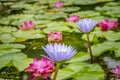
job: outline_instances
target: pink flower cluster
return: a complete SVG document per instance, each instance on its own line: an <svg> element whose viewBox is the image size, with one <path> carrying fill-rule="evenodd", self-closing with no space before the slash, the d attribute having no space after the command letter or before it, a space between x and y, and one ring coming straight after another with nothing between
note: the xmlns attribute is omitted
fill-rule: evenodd
<svg viewBox="0 0 120 80"><path fill-rule="evenodd" d="M30 64L28 68L25 69L25 72L29 72L32 73L30 80L35 80L36 77L43 77L47 79L46 80L47 80L48 76L49 77L55 69L54 66L54 62L53 61L46 58L47 57L42 57L41 60L37 60L39 59L34 58L34 62Z"/></svg>
<svg viewBox="0 0 120 80"><path fill-rule="evenodd" d="M74 23L78 21L79 21L80 17L81 16L71 15L66 19L68 22L74 22Z"/></svg>
<svg viewBox="0 0 120 80"><path fill-rule="evenodd" d="M61 1L57 2L54 4L55 9L56 8L62 8L63 6L63 2Z"/></svg>
<svg viewBox="0 0 120 80"><path fill-rule="evenodd" d="M62 41L62 33L60 32L50 32L47 36L48 42L58 42Z"/></svg>
<svg viewBox="0 0 120 80"><path fill-rule="evenodd" d="M119 79L120 77L120 65L117 65L115 69L111 70L112 73L116 74Z"/></svg>
<svg viewBox="0 0 120 80"><path fill-rule="evenodd" d="M27 22L26 21L23 23L24 24L18 27L20 30L27 30L35 28L35 24L33 24L33 22L31 20Z"/></svg>
<svg viewBox="0 0 120 80"><path fill-rule="evenodd" d="M99 22L98 25L101 27L102 31L105 31L113 29L118 27L118 22L117 21L113 21L106 19L105 18L103 22Z"/></svg>

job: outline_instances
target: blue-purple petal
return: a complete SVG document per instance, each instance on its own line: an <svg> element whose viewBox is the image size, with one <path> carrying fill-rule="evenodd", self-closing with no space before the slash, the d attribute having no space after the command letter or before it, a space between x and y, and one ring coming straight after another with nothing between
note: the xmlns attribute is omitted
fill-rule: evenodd
<svg viewBox="0 0 120 80"><path fill-rule="evenodd" d="M87 33L89 32L94 28L97 23L95 20L89 19L83 19L84 20L80 20L78 23L79 29L84 32Z"/></svg>
<svg viewBox="0 0 120 80"><path fill-rule="evenodd" d="M76 53L76 52L73 47L62 44L54 43L56 44L48 44L44 47L42 47L45 52L47 53L50 58L57 62L65 60L68 60L72 58Z"/></svg>

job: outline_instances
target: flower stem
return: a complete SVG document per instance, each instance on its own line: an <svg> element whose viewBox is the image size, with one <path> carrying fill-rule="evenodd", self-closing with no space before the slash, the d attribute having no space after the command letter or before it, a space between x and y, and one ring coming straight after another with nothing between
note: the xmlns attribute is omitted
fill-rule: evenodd
<svg viewBox="0 0 120 80"><path fill-rule="evenodd" d="M53 77L53 80L56 80L59 69L60 65L59 63L57 64L56 65L56 70Z"/></svg>
<svg viewBox="0 0 120 80"><path fill-rule="evenodd" d="M86 33L87 37L87 40L89 41L87 41L90 54L90 61L92 64L93 60L93 57L91 48L91 44L89 38L89 33Z"/></svg>

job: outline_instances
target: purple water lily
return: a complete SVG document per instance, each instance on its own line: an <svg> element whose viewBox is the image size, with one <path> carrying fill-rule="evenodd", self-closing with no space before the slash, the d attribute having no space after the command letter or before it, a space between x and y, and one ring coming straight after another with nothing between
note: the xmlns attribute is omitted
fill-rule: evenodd
<svg viewBox="0 0 120 80"><path fill-rule="evenodd" d="M84 32L87 33L88 33L94 28L97 23L95 20L89 19L82 19L84 20L80 20L78 23L79 29Z"/></svg>
<svg viewBox="0 0 120 80"><path fill-rule="evenodd" d="M65 45L65 44L56 43L54 44L48 44L44 47L42 47L47 54L48 54L50 58L57 62L65 60L68 60L72 58L76 53L76 51L73 47Z"/></svg>

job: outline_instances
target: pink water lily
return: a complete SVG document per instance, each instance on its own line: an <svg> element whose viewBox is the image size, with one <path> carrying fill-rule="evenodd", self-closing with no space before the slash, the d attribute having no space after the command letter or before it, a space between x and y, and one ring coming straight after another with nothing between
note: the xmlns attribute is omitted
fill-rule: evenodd
<svg viewBox="0 0 120 80"><path fill-rule="evenodd" d="M48 76L49 77L55 69L54 66L54 62L53 61L46 58L47 57L42 57L41 60L39 60L36 58L34 58L34 62L29 65L29 67L25 69L25 73L26 72L32 73L30 80L35 80L37 76L38 77L41 77L46 78L46 80L47 80Z"/></svg>
<svg viewBox="0 0 120 80"><path fill-rule="evenodd" d="M120 77L120 65L117 65L115 69L114 69L110 71L118 76L116 77Z"/></svg>
<svg viewBox="0 0 120 80"><path fill-rule="evenodd" d="M54 7L57 8L62 8L63 6L63 1L57 1L59 2L55 2Z"/></svg>
<svg viewBox="0 0 120 80"><path fill-rule="evenodd" d="M104 19L104 21L103 22L99 22L98 25L101 27L102 31L105 31L113 29L118 27L118 22L116 21L112 21L108 19Z"/></svg>
<svg viewBox="0 0 120 80"><path fill-rule="evenodd" d="M66 19L68 22L74 22L74 23L78 21L79 21L80 17L81 16L71 15Z"/></svg>
<svg viewBox="0 0 120 80"><path fill-rule="evenodd" d="M61 42L62 40L62 33L60 32L50 32L47 36L48 42Z"/></svg>
<svg viewBox="0 0 120 80"><path fill-rule="evenodd" d="M19 29L22 30L27 30L35 28L35 24L33 24L33 22L31 20L27 22L26 21L22 24L24 25L19 26Z"/></svg>

